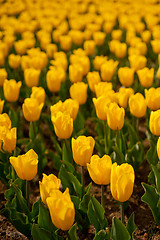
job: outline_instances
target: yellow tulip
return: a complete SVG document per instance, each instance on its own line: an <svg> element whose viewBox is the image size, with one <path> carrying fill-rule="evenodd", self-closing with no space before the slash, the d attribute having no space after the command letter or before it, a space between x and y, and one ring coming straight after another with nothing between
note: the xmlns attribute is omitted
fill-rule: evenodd
<svg viewBox="0 0 160 240"><path fill-rule="evenodd" d="M11 121L7 113L2 113L4 114L0 114L0 126L4 126L9 129L11 128Z"/></svg>
<svg viewBox="0 0 160 240"><path fill-rule="evenodd" d="M118 69L118 74L119 80L122 85L126 87L128 87L132 85L134 80L134 70L131 68L127 67L123 67Z"/></svg>
<svg viewBox="0 0 160 240"><path fill-rule="evenodd" d="M102 185L106 185L110 183L110 176L112 164L111 158L107 155L105 155L101 158L97 155L93 155L90 160L90 163L87 163L87 168L90 176L93 181L97 184Z"/></svg>
<svg viewBox="0 0 160 240"><path fill-rule="evenodd" d="M146 43L148 43L150 41L151 37L151 32L148 30L146 30L141 33L142 40Z"/></svg>
<svg viewBox="0 0 160 240"><path fill-rule="evenodd" d="M69 51L71 49L72 45L72 40L71 36L67 35L64 35L60 36L60 45L62 49L62 50L67 51Z"/></svg>
<svg viewBox="0 0 160 240"><path fill-rule="evenodd" d="M113 30L111 34L112 38L112 39L117 40L119 40L120 42L122 35L122 30L118 29L114 30Z"/></svg>
<svg viewBox="0 0 160 240"><path fill-rule="evenodd" d="M157 77L160 81L160 67L159 67L156 74Z"/></svg>
<svg viewBox="0 0 160 240"><path fill-rule="evenodd" d="M93 61L94 69L98 71L100 70L102 64L107 60L107 56L95 56L94 60Z"/></svg>
<svg viewBox="0 0 160 240"><path fill-rule="evenodd" d="M17 133L17 129L15 128L10 128L12 129L7 129L5 134L2 139L0 139L1 140L3 141L3 150L11 153L16 147Z"/></svg>
<svg viewBox="0 0 160 240"><path fill-rule="evenodd" d="M24 180L32 180L35 176L37 174L38 160L38 156L34 150L32 149L30 149L26 154L20 155L17 157L10 157L10 162L14 168L19 178L23 179Z"/></svg>
<svg viewBox="0 0 160 240"><path fill-rule="evenodd" d="M43 103L39 104L38 100L34 98L26 98L24 101L23 106L22 104L22 108L23 114L25 119L30 122L33 121L31 122L37 121L40 117L41 111L43 107L44 104Z"/></svg>
<svg viewBox="0 0 160 240"><path fill-rule="evenodd" d="M60 192L59 190L55 190L55 191L51 193L51 196L47 198L46 202L49 209L52 221L55 226L60 229L64 231L69 230L70 228L73 224L75 217L75 210L73 202L71 200L69 193L69 189L67 188L64 193Z"/></svg>
<svg viewBox="0 0 160 240"><path fill-rule="evenodd" d="M160 107L160 87L156 88L152 88L154 87L151 88L147 89L149 90L145 89L145 95L147 106L152 110L158 110Z"/></svg>
<svg viewBox="0 0 160 240"><path fill-rule="evenodd" d="M115 47L114 52L116 57L122 59L120 58L124 58L126 56L127 50L127 44L125 43L117 42L115 45Z"/></svg>
<svg viewBox="0 0 160 240"><path fill-rule="evenodd" d="M89 89L90 88L92 92L95 92L95 85L99 83L101 80L99 73L100 72L92 71L94 72L89 72L87 75L87 80L89 85Z"/></svg>
<svg viewBox="0 0 160 240"><path fill-rule="evenodd" d="M77 101L70 98L68 99L66 99L63 104L64 106L65 111L68 113L69 113L70 117L74 120L76 119L78 113L79 107L79 105Z"/></svg>
<svg viewBox="0 0 160 240"><path fill-rule="evenodd" d="M96 113L98 118L101 120L107 120L106 110L106 106L108 106L111 102L111 100L108 96L108 98L104 95L105 96L101 96L96 99L97 98L93 98L93 102L96 109Z"/></svg>
<svg viewBox="0 0 160 240"><path fill-rule="evenodd" d="M32 87L37 86L39 82L40 70L39 70L32 68L28 68L24 70L24 79L27 86L31 88Z"/></svg>
<svg viewBox="0 0 160 240"><path fill-rule="evenodd" d="M107 81L107 82L112 80L113 76L114 75L119 62L117 61L113 61L112 59L107 61L103 64L102 63L101 70L101 76L103 80L103 81Z"/></svg>
<svg viewBox="0 0 160 240"><path fill-rule="evenodd" d="M60 90L61 86L61 80L57 71L51 69L51 70L48 71L46 77L47 84L48 88L51 92L58 92Z"/></svg>
<svg viewBox="0 0 160 240"><path fill-rule="evenodd" d="M10 67L14 69L18 68L20 64L21 58L19 55L10 54L8 58L9 63Z"/></svg>
<svg viewBox="0 0 160 240"><path fill-rule="evenodd" d="M87 55L90 56L94 55L95 51L95 48L96 44L94 40L86 40L84 43L84 49Z"/></svg>
<svg viewBox="0 0 160 240"><path fill-rule="evenodd" d="M43 203L46 204L46 200L50 195L51 192L55 190L58 190L60 186L61 182L61 180L57 178L54 174L51 174L47 176L47 175L43 173L43 177L42 181L43 182L39 181L40 191L40 195Z"/></svg>
<svg viewBox="0 0 160 240"><path fill-rule="evenodd" d="M97 98L103 95L106 95L108 91L112 91L112 83L110 82L99 82L99 83L95 85L95 90L96 96Z"/></svg>
<svg viewBox="0 0 160 240"><path fill-rule="evenodd" d="M160 134L160 110L156 110L158 111L152 111L150 115L149 124L149 126L151 133L157 136L159 136Z"/></svg>
<svg viewBox="0 0 160 240"><path fill-rule="evenodd" d="M154 68L149 69L146 67L137 71L138 77L141 84L143 86L147 88L151 86L153 82L154 78Z"/></svg>
<svg viewBox="0 0 160 240"><path fill-rule="evenodd" d="M157 152L159 160L160 160L160 138L159 136L157 143Z"/></svg>
<svg viewBox="0 0 160 240"><path fill-rule="evenodd" d="M39 104L43 103L44 105L45 101L45 94L46 96L44 88L40 87L32 87L32 92L30 97L33 98L37 99Z"/></svg>
<svg viewBox="0 0 160 240"><path fill-rule="evenodd" d="M73 64L69 66L69 77L71 82L73 83L77 82L81 82L83 78L83 68L81 64L80 64L74 63L76 64Z"/></svg>
<svg viewBox="0 0 160 240"><path fill-rule="evenodd" d="M131 95L129 99L129 107L131 114L139 118L144 117L146 112L147 107L145 99L141 93L136 93L135 95Z"/></svg>
<svg viewBox="0 0 160 240"><path fill-rule="evenodd" d="M77 100L77 101L80 105L85 104L85 103L87 99L87 92L88 84L86 84L83 82L76 82L78 83L74 83L70 88L70 95L72 99Z"/></svg>
<svg viewBox="0 0 160 240"><path fill-rule="evenodd" d="M134 90L131 88L120 88L118 93L117 94L118 102L121 107L126 108L127 108L127 105L129 97L133 94L134 94Z"/></svg>
<svg viewBox="0 0 160 240"><path fill-rule="evenodd" d="M108 125L112 130L116 130L119 129L119 130L123 127L124 123L124 120L125 112L124 108L121 107L121 108L115 103L110 103L108 107L106 107L107 121Z"/></svg>
<svg viewBox="0 0 160 240"><path fill-rule="evenodd" d="M130 57L129 55L129 60L131 68L135 69L133 70L135 71L139 70L145 67L147 62L147 61L146 57L139 55L131 55Z"/></svg>
<svg viewBox="0 0 160 240"><path fill-rule="evenodd" d="M66 139L70 138L71 135L73 130L73 120L67 112L61 113L63 112L57 112L56 116L51 116L51 118L54 128L55 132L58 138L59 137L61 139Z"/></svg>
<svg viewBox="0 0 160 240"><path fill-rule="evenodd" d="M111 172L110 187L112 195L115 199L121 202L124 202L128 200L132 194L133 190L134 183L135 177L134 169L133 168L130 164L126 163L123 164L119 166L118 167L116 162L112 165Z"/></svg>
<svg viewBox="0 0 160 240"><path fill-rule="evenodd" d="M0 98L0 115L2 113L4 104L4 100L1 100Z"/></svg>
<svg viewBox="0 0 160 240"><path fill-rule="evenodd" d="M21 81L17 82L13 79L7 80L6 78L3 85L3 87L4 95L7 101L12 102L16 102L18 100L19 96L20 86L21 88L22 83Z"/></svg>
<svg viewBox="0 0 160 240"><path fill-rule="evenodd" d="M93 38L97 46L99 46L103 45L105 40L106 34L103 32L98 31L98 32L93 33Z"/></svg>
<svg viewBox="0 0 160 240"><path fill-rule="evenodd" d="M90 162L90 159L92 155L95 143L95 141L92 137L88 136L90 137L82 136L80 136L76 139L72 138L72 146L73 158L76 163L81 166L86 166L86 164Z"/></svg>
<svg viewBox="0 0 160 240"><path fill-rule="evenodd" d="M47 56L51 59L53 58L55 52L57 52L58 48L57 50L57 45L52 43L48 43L50 44L47 44L46 49Z"/></svg>
<svg viewBox="0 0 160 240"><path fill-rule="evenodd" d="M154 39L156 40L152 40L151 43L153 51L155 54L160 54L160 40L158 39Z"/></svg>
<svg viewBox="0 0 160 240"><path fill-rule="evenodd" d="M0 87L3 86L5 78L6 80L7 78L7 73L5 69L3 68L1 68L0 71Z"/></svg>

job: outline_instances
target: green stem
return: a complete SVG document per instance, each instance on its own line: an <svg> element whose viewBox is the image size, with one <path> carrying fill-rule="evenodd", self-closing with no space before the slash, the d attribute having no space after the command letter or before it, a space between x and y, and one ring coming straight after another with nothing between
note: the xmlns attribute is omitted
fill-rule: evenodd
<svg viewBox="0 0 160 240"><path fill-rule="evenodd" d="M26 180L26 199L28 207L29 205L29 195L30 189L30 185L29 181Z"/></svg>
<svg viewBox="0 0 160 240"><path fill-rule="evenodd" d="M120 206L121 220L124 225L124 206L123 202L120 202Z"/></svg>
<svg viewBox="0 0 160 240"><path fill-rule="evenodd" d="M82 192L82 197L84 194L84 183L85 185L84 178L84 168L85 167L81 166L81 178Z"/></svg>
<svg viewBox="0 0 160 240"><path fill-rule="evenodd" d="M101 204L103 208L105 207L104 196L104 185L101 185Z"/></svg>
<svg viewBox="0 0 160 240"><path fill-rule="evenodd" d="M103 121L104 125L104 138L105 150L105 154L106 154L110 153L108 152L107 139L106 125L106 121Z"/></svg>

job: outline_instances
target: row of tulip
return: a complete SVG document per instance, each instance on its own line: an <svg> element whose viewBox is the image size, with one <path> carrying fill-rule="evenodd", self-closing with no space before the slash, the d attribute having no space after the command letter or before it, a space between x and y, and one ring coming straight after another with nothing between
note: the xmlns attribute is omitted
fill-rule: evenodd
<svg viewBox="0 0 160 240"><path fill-rule="evenodd" d="M146 155L151 168L149 179L151 185L143 183L145 194L141 199L150 206L156 222L160 226L159 202L160 180L159 166L160 152L159 126L160 112L159 94L160 64L160 48L159 5L157 1L151 0L139 2L125 1L86 1L36 1L28 0L7 1L0 3L0 98L0 140L1 144L0 161L0 178L8 188L5 193L6 205L1 211L16 227L30 239L64 239L62 235L71 240L78 240L77 231L87 234L90 224L95 227L94 240L102 239L127 240L132 239L136 229L133 212L130 217L126 226L124 220L124 202L128 201L133 191L136 172L138 168L144 162L146 150L139 129L139 119L142 119L145 129L145 136L150 142L150 147ZM105 207L104 188L109 184L113 198L119 202L121 213L121 221L113 217L112 226L108 225ZM29 198L30 188L30 181L36 182L43 172L43 177L39 183L40 199L31 206ZM91 193L91 183L86 187L84 174L87 170L92 181L101 186L101 204ZM52 161L58 177L50 173L48 176L44 173L48 160ZM62 234L59 229L66 232Z"/></svg>

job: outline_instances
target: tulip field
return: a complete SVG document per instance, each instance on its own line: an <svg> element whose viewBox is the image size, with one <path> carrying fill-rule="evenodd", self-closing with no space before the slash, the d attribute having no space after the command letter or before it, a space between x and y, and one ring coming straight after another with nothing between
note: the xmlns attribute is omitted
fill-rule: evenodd
<svg viewBox="0 0 160 240"><path fill-rule="evenodd" d="M160 82L160 0L67 0L0 0L0 239L59 240L107 240L160 239ZM11 228L9 235L5 229L6 222Z"/></svg>

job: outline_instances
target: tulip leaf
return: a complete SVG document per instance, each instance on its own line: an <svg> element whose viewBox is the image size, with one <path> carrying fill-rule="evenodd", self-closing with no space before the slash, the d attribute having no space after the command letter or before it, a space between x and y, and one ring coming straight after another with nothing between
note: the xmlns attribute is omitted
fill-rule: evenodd
<svg viewBox="0 0 160 240"><path fill-rule="evenodd" d="M67 139L65 139L63 144L62 151L62 160L70 163L73 164L73 157L71 148L69 140L68 142Z"/></svg>
<svg viewBox="0 0 160 240"><path fill-rule="evenodd" d="M83 198L79 205L79 209L81 210L85 213L87 213L88 209L88 205L90 201L91 197L91 196L86 193L83 197Z"/></svg>
<svg viewBox="0 0 160 240"><path fill-rule="evenodd" d="M75 223L70 229L68 232L68 239L66 240L78 240L77 233L77 223Z"/></svg>
<svg viewBox="0 0 160 240"><path fill-rule="evenodd" d="M32 122L30 122L29 133L29 138L33 141L34 141L36 134L35 136L34 123Z"/></svg>
<svg viewBox="0 0 160 240"><path fill-rule="evenodd" d="M153 216L157 224L160 226L160 213L159 202L160 198L159 194L155 188L154 187L144 183L142 183L142 185L145 191L145 193L142 197L141 200L148 204L151 209Z"/></svg>
<svg viewBox="0 0 160 240"><path fill-rule="evenodd" d="M133 166L133 167L137 169L142 163L144 159L144 147L143 145L140 141L138 142L134 145L133 144L132 148L128 149L127 153L125 157L126 161L127 162Z"/></svg>
<svg viewBox="0 0 160 240"><path fill-rule="evenodd" d="M85 191L87 195L90 195L90 191L92 186L92 182L90 183L89 184L86 188Z"/></svg>
<svg viewBox="0 0 160 240"><path fill-rule="evenodd" d="M131 240L133 240L133 236L135 231L136 231L137 227L134 221L134 212L133 212L130 217L127 224L126 228L128 231L131 237Z"/></svg>
<svg viewBox="0 0 160 240"><path fill-rule="evenodd" d="M89 203L88 208L87 214L91 224L93 224L96 230L96 232L101 231L99 230L106 228L108 224L107 219L106 220L104 213L105 215L105 211L101 204L100 204L98 200L95 199L97 198L91 197L91 199Z"/></svg>
<svg viewBox="0 0 160 240"><path fill-rule="evenodd" d="M58 171L59 171L62 164L61 157L61 156L52 151L50 151L47 153L47 157L51 159L53 163L53 168L57 170Z"/></svg>
<svg viewBox="0 0 160 240"><path fill-rule="evenodd" d="M115 216L112 220L112 239L115 240L130 240L131 238L129 233L122 222L118 219Z"/></svg>
<svg viewBox="0 0 160 240"><path fill-rule="evenodd" d="M160 191L160 173L157 167L155 166L151 166L153 172L155 177L156 188L158 191L159 193Z"/></svg>
<svg viewBox="0 0 160 240"><path fill-rule="evenodd" d="M72 173L68 172L69 178L72 184L75 191L80 198L82 197L82 186L78 180Z"/></svg>
<svg viewBox="0 0 160 240"><path fill-rule="evenodd" d="M112 147L114 151L112 154L112 158L115 163L116 161L118 165L119 163L119 165L125 162L125 158L123 154L119 148L117 147L119 146L114 146Z"/></svg>
<svg viewBox="0 0 160 240"><path fill-rule="evenodd" d="M52 239L51 232L47 231L46 229L40 228L38 224L33 224L31 233L32 235L33 240L45 240L43 239L48 240L54 239L53 237Z"/></svg>
<svg viewBox="0 0 160 240"><path fill-rule="evenodd" d="M75 207L75 209L79 209L80 199L79 197L73 195L72 194L71 199Z"/></svg>
<svg viewBox="0 0 160 240"><path fill-rule="evenodd" d="M38 221L38 225L42 228L48 230L54 230L56 229L53 224L51 220L50 214L48 209L41 200L40 202L39 200L39 208Z"/></svg>
<svg viewBox="0 0 160 240"><path fill-rule="evenodd" d="M128 128L129 138L129 148L130 148L134 145L139 141L139 138L137 133L134 127L128 122L126 123L128 124L126 124Z"/></svg>
<svg viewBox="0 0 160 240"><path fill-rule="evenodd" d="M121 152L124 154L125 154L126 150L125 142L124 137L122 133L122 131L117 129L116 136L116 146L120 151Z"/></svg>
<svg viewBox="0 0 160 240"><path fill-rule="evenodd" d="M34 218L38 217L39 209L39 204L40 198L38 201L33 204L31 214L32 219L36 219Z"/></svg>
<svg viewBox="0 0 160 240"><path fill-rule="evenodd" d="M154 142L151 140L150 143L150 148L147 152L147 159L149 163L149 164L156 165L158 162L159 161L157 153L157 148Z"/></svg>
<svg viewBox="0 0 160 240"><path fill-rule="evenodd" d="M76 133L77 136L77 133L84 129L84 127L85 119L83 115L79 110L76 118L73 122L73 127L74 125L73 130L73 137Z"/></svg>
<svg viewBox="0 0 160 240"><path fill-rule="evenodd" d="M106 239L106 231L105 230L101 230L97 233L96 234L93 240L102 240Z"/></svg>

